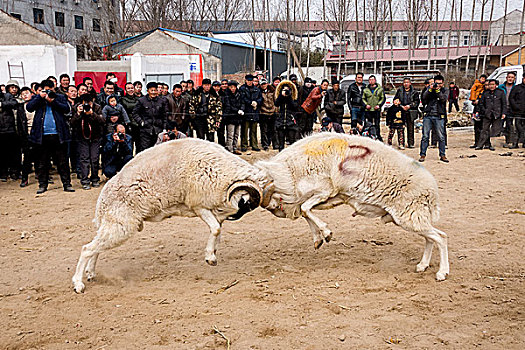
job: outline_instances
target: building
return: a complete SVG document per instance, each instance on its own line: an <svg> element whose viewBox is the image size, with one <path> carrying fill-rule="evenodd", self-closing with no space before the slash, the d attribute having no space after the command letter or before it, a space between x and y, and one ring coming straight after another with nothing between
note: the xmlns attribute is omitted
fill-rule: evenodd
<svg viewBox="0 0 525 350"><path fill-rule="evenodd" d="M72 45L60 41L50 35L39 30L15 18L0 10L0 28L2 28L2 35L0 35L0 82L5 84L9 79L16 79L21 86L28 85L34 81L40 82L50 75L58 77L61 73L68 73L71 77L76 69L76 50Z"/></svg>
<svg viewBox="0 0 525 350"><path fill-rule="evenodd" d="M101 61L93 62L84 62L78 66L84 73L88 71L115 71L127 73L127 81L143 81L146 85L149 81L164 82L170 86L183 80L192 79L199 85L204 77L219 81L224 75L242 72L253 71L254 47L248 44L213 38L162 28L157 28L140 34L108 45L103 48L105 56L120 60L109 65ZM276 74L286 70L286 56L284 52L273 50L272 51L256 46L255 51L256 70L264 70L265 57L270 73ZM273 63L270 70L269 62Z"/></svg>
<svg viewBox="0 0 525 350"><path fill-rule="evenodd" d="M120 26L120 19L119 2L114 0L0 0L0 9L14 17L42 31L51 35L61 42L66 42L76 46L79 59L95 56L99 53L98 47L116 40Z"/></svg>

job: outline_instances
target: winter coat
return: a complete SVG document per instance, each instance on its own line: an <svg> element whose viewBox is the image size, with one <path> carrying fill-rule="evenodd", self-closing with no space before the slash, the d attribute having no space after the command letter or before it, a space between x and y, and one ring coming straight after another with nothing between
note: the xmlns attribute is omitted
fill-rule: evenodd
<svg viewBox="0 0 525 350"><path fill-rule="evenodd" d="M189 106L189 114L194 123L201 125L203 124L207 125L208 132L213 132L217 129L216 124L221 122L222 116L222 104L220 96L216 93L214 89L210 89L206 94L201 86L195 92Z"/></svg>
<svg viewBox="0 0 525 350"><path fill-rule="evenodd" d="M446 103L448 96L448 91L446 88L442 88L438 91L429 89L425 89L422 94L422 102L425 106L424 109L425 115L430 116L438 116L444 119L447 115L446 108Z"/></svg>
<svg viewBox="0 0 525 350"><path fill-rule="evenodd" d="M363 102L362 100L363 92L366 87L364 83L359 87L356 82L353 82L349 87L347 92L347 96L348 106L351 108L364 108Z"/></svg>
<svg viewBox="0 0 525 350"><path fill-rule="evenodd" d="M380 85L376 84L375 89L372 89L371 85L368 85L363 91L362 101L364 106L365 106L365 110L370 111L374 111L376 106L379 106L379 110L385 102L385 95L383 89ZM366 107L368 104L371 108L367 110Z"/></svg>
<svg viewBox="0 0 525 350"><path fill-rule="evenodd" d="M317 108L321 105L323 97L322 92L324 91L319 87L315 87L310 93L307 98L303 103L301 106L303 109L307 114L311 114L315 112Z"/></svg>
<svg viewBox="0 0 525 350"><path fill-rule="evenodd" d="M488 90L483 93L480 100L480 112L485 118L489 118L493 117L496 119L503 117L501 116L506 114L507 106L506 97L504 92L499 89L493 90L495 91Z"/></svg>
<svg viewBox="0 0 525 350"><path fill-rule="evenodd" d="M245 106L243 98L240 91L237 89L235 93L228 91L224 99L225 103L224 104L223 121L226 126L230 124L235 125L240 125L244 119L244 117L238 113L239 109L244 111Z"/></svg>
<svg viewBox="0 0 525 350"><path fill-rule="evenodd" d="M167 117L168 121L175 121L178 130L186 130L189 123L188 108L188 100L182 96L175 98L173 94L169 94L166 99L167 99L169 111Z"/></svg>
<svg viewBox="0 0 525 350"><path fill-rule="evenodd" d="M326 112L338 116L343 116L344 112L344 106L346 103L346 95L344 91L340 89L337 92L333 89L329 89L325 97L324 102L324 107Z"/></svg>
<svg viewBox="0 0 525 350"><path fill-rule="evenodd" d="M401 102L401 106L411 105L409 111L402 110L403 115L404 113L405 120L411 119L412 120L417 118L419 103L420 105L420 96L418 91L413 88L411 85L409 91L407 92L404 87L400 87L396 92L394 99L399 99Z"/></svg>
<svg viewBox="0 0 525 350"><path fill-rule="evenodd" d="M469 100L473 101L477 100L480 95L484 92L484 84L482 84L477 78L471 88L471 90Z"/></svg>
<svg viewBox="0 0 525 350"><path fill-rule="evenodd" d="M295 85L291 81L287 80L283 80L278 86L275 92L275 104L279 109L279 113L277 116L275 124L276 129L292 129L292 130L297 128L296 115L298 111L298 104L297 99L298 95L298 91ZM287 96L283 96L282 92L285 87L289 87L291 91L291 94Z"/></svg>
<svg viewBox="0 0 525 350"><path fill-rule="evenodd" d="M29 140L33 143L38 144L42 144L42 139L44 131L44 122L47 104L50 104L55 122L56 128L60 143L63 143L71 141L71 137L69 128L67 115L70 113L70 106L65 96L59 95L50 103L48 102L38 94L33 96L31 100L27 103L26 108L29 112L35 112Z"/></svg>
<svg viewBox="0 0 525 350"><path fill-rule="evenodd" d="M525 84L517 84L511 91L509 98L509 104L510 110L514 116L525 116Z"/></svg>
<svg viewBox="0 0 525 350"><path fill-rule="evenodd" d="M459 89L457 86L453 86L455 87L449 89L449 93L448 98L449 101L453 100L457 100L459 97L460 90Z"/></svg>
<svg viewBox="0 0 525 350"><path fill-rule="evenodd" d="M107 94L103 91L101 91L96 97L96 101L94 101L102 107L100 108L104 108L108 103L107 100L110 95L105 95ZM120 98L118 95L114 94L117 98L117 102L120 103Z"/></svg>
<svg viewBox="0 0 525 350"><path fill-rule="evenodd" d="M126 95L121 98L120 103L124 108L129 118L131 115L132 115L134 107L138 102L138 97L134 95ZM131 117L129 122L133 123L134 122Z"/></svg>
<svg viewBox="0 0 525 350"><path fill-rule="evenodd" d="M254 87L256 86L249 87L245 84L239 88L244 101L244 111L245 113L244 120L249 121L254 121L258 122L261 105L263 101L262 93L259 87ZM255 110L251 104L254 100L257 104L257 108L256 106Z"/></svg>
<svg viewBox="0 0 525 350"><path fill-rule="evenodd" d="M396 106L394 105L389 108L388 108L386 116L386 125L393 129L403 129L406 123L406 113L402 113L405 111L400 107L402 106Z"/></svg>
<svg viewBox="0 0 525 350"><path fill-rule="evenodd" d="M139 126L141 132L145 132L152 135L157 135L166 128L167 117L168 113L168 107L167 100L159 96L152 98L148 95L138 98L138 102L133 111L132 117Z"/></svg>
<svg viewBox="0 0 525 350"><path fill-rule="evenodd" d="M108 121L109 123L109 119L113 116L119 116L119 118L118 123L125 124L129 124L130 120L128 115L124 107L120 104L118 104L114 106L108 104L102 108L102 114Z"/></svg>
<svg viewBox="0 0 525 350"><path fill-rule="evenodd" d="M515 82L510 89L510 91L507 91L507 88L506 83L503 83L498 86L498 89L502 90L505 94L507 105L507 113L511 114L510 111L511 113L509 106L509 100L510 94L516 85Z"/></svg>
<svg viewBox="0 0 525 350"><path fill-rule="evenodd" d="M102 110L98 104L94 103L92 107L92 114L90 115L83 112L79 113L77 110L78 104L73 107L74 112L70 122L72 129L72 136L74 140L100 140L104 135L104 127L106 123L106 118L102 114Z"/></svg>
<svg viewBox="0 0 525 350"><path fill-rule="evenodd" d="M332 122L332 128L330 129L326 129L324 126L321 130L323 131L339 133L345 133L344 129L341 125L341 124L334 122Z"/></svg>
<svg viewBox="0 0 525 350"><path fill-rule="evenodd" d="M272 85L268 85L267 89L263 91L262 92L263 101L261 107L261 114L270 115L272 115L277 112L277 108L275 105L275 89Z"/></svg>
<svg viewBox="0 0 525 350"><path fill-rule="evenodd" d="M102 163L104 167L116 161L118 162L123 160L125 157L133 155L132 140L131 136L127 134L124 142L118 142L113 139L113 133L108 133L105 137L104 145L102 149Z"/></svg>
<svg viewBox="0 0 525 350"><path fill-rule="evenodd" d="M25 139L27 138L27 119L23 103L19 103L19 101L9 93L0 93L0 134L9 133L16 133Z"/></svg>
<svg viewBox="0 0 525 350"><path fill-rule="evenodd" d="M303 85L298 88L298 104L301 105L305 102L308 97L313 89L315 88L315 86L305 87L307 86Z"/></svg>

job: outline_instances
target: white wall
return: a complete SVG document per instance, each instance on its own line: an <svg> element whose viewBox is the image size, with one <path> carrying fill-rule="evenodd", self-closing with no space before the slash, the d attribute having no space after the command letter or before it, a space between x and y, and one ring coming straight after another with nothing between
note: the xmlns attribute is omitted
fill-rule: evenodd
<svg viewBox="0 0 525 350"><path fill-rule="evenodd" d="M8 66L8 62L17 65L23 64L24 75L25 79L17 78L21 86L28 85L34 81L39 82L51 75L58 77L61 73L66 73L73 77L76 66L76 49L68 44L62 46L38 45L17 46L5 45L0 46L0 83L5 83L10 79ZM21 69L17 67L12 71L13 75L21 76Z"/></svg>

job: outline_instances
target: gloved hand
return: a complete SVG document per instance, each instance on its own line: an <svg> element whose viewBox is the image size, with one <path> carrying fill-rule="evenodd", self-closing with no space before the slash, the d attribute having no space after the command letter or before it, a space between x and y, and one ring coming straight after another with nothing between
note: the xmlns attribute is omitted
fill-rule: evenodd
<svg viewBox="0 0 525 350"><path fill-rule="evenodd" d="M242 110L238 110L238 114L240 115L244 115L244 111Z"/></svg>

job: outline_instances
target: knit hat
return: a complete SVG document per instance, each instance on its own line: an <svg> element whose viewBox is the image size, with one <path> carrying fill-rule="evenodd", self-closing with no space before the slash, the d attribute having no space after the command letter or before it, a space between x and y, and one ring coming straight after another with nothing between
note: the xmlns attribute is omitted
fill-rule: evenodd
<svg viewBox="0 0 525 350"><path fill-rule="evenodd" d="M253 81L254 77L252 74L248 74L245 76L245 80L248 81Z"/></svg>
<svg viewBox="0 0 525 350"><path fill-rule="evenodd" d="M206 78L202 80L202 85L209 84L211 84L212 83L210 79Z"/></svg>

